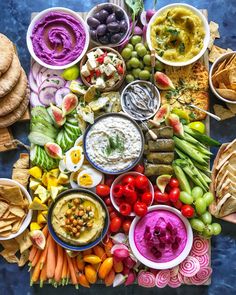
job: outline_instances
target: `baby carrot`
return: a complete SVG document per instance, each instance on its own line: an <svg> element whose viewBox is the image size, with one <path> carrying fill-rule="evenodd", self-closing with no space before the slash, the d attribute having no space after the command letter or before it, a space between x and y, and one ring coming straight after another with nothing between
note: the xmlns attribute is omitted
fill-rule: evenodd
<svg viewBox="0 0 236 295"><path fill-rule="evenodd" d="M62 281L62 285L64 286L66 282L67 276L67 266L68 268L66 254L64 250L63 251L63 260L62 273L61 277Z"/></svg>
<svg viewBox="0 0 236 295"><path fill-rule="evenodd" d="M71 279L72 283L77 287L75 288L78 288L78 284L76 274L71 258L70 259L69 255L67 255L67 259L68 265L70 272Z"/></svg>
<svg viewBox="0 0 236 295"><path fill-rule="evenodd" d="M59 245L57 243L57 261L55 270L54 279L57 282L59 282L61 278L63 263L63 248Z"/></svg>
<svg viewBox="0 0 236 295"><path fill-rule="evenodd" d="M30 286L31 286L36 282L38 281L40 274L40 262L38 261L34 269L31 277Z"/></svg>
<svg viewBox="0 0 236 295"><path fill-rule="evenodd" d="M33 245L30 251L29 258L28 260L31 262L32 262L34 257L35 257L36 254L38 249Z"/></svg>
<svg viewBox="0 0 236 295"><path fill-rule="evenodd" d="M41 270L40 277L40 286L42 289L44 281L48 280L47 279L47 269L46 264L44 264Z"/></svg>
<svg viewBox="0 0 236 295"><path fill-rule="evenodd" d="M56 244L50 234L48 238L49 240L50 238L48 247L47 262L47 275L48 279L52 279L54 276L56 264Z"/></svg>

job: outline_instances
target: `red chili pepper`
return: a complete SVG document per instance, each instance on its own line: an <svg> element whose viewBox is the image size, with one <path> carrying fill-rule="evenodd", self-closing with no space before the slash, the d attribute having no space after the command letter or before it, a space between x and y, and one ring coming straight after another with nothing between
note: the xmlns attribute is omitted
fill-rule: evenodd
<svg viewBox="0 0 236 295"><path fill-rule="evenodd" d="M119 64L117 67L118 74L123 75L124 71L123 67Z"/></svg>
<svg viewBox="0 0 236 295"><path fill-rule="evenodd" d="M95 70L96 77L100 77L101 75L101 71L98 69Z"/></svg>
<svg viewBox="0 0 236 295"><path fill-rule="evenodd" d="M107 56L107 52L103 52L105 53L101 55L95 60L98 62L102 64L104 62L104 58Z"/></svg>

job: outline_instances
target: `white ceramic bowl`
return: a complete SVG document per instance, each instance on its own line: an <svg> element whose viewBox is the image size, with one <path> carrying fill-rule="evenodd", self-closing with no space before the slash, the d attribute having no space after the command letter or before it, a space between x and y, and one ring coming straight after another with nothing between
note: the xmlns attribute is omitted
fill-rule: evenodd
<svg viewBox="0 0 236 295"><path fill-rule="evenodd" d="M215 96L221 100L227 103L236 104L236 101L230 100L223 97L217 92L212 82L212 77L219 63L226 59L228 59L234 54L236 54L236 51L232 51L234 52L229 52L224 54L217 59L212 65L209 74L209 81L210 87Z"/></svg>
<svg viewBox="0 0 236 295"><path fill-rule="evenodd" d="M14 238L18 236L22 233L24 232L24 231L28 226L31 221L33 212L30 208L20 228L17 233L12 234L7 237L0 237L0 240L9 240ZM24 196L26 197L30 204L32 201L32 199L30 195L26 189L19 183L11 179L4 178L0 178L0 185L17 186L20 188Z"/></svg>
<svg viewBox="0 0 236 295"><path fill-rule="evenodd" d="M124 105L124 95L126 91L130 86L131 85L136 84L140 85L140 83L142 83L148 85L152 90L152 86L155 90L156 98L157 102L157 106L156 109L154 109L152 114L149 116L145 118L143 118L143 120L147 120L153 117L156 113L160 107L161 101L160 93L156 86L151 83L151 82L143 80L136 80L126 85L126 86L123 90L121 94L121 106L123 111L134 120L138 120L137 117L132 116L126 109Z"/></svg>
<svg viewBox="0 0 236 295"><path fill-rule="evenodd" d="M92 42L97 45L111 47L117 47L122 44L123 41L125 40L129 33L130 29L130 24L129 17L126 11L121 7L120 6L113 3L109 3L110 4L114 7L114 8L119 9L123 11L128 28L126 34L124 34L124 36L120 41L118 44L103 44L99 42L94 41L91 37L91 40ZM103 4L99 4L93 7L88 13L85 21L88 28L88 31L90 31L90 28L87 23L88 18L93 16L96 12L100 11L103 7L107 5L108 3L101 3Z"/></svg>
<svg viewBox="0 0 236 295"><path fill-rule="evenodd" d="M188 255L191 250L193 241L193 234L191 226L188 220L182 215L180 211L175 208L169 206L163 205L155 205L150 207L149 206L148 212L161 210L165 210L173 213L179 217L185 225L187 234L187 241L184 249L179 256L169 262L159 263L152 261L144 257L138 250L135 244L134 239L134 232L136 225L140 219L140 217L136 217L133 221L130 228L129 233L129 241L131 249L136 258L142 263L147 266L154 269L168 269L174 267L182 262Z"/></svg>
<svg viewBox="0 0 236 295"><path fill-rule="evenodd" d="M27 46L30 53L33 59L37 62L44 67L55 70L58 70L65 69L74 65L80 61L86 52L88 48L90 40L89 32L87 28L87 26L85 22L79 14L74 11L71 10L63 7L54 7L42 11L35 16L32 20L28 28L26 38ZM86 37L85 41L85 45L83 50L79 56L73 61L65 65L52 65L48 64L43 61L35 54L32 43L31 38L30 38L34 27L36 22L38 21L50 12L52 12L55 11L69 14L71 15L79 21L82 25L84 29Z"/></svg>
<svg viewBox="0 0 236 295"><path fill-rule="evenodd" d="M207 49L209 43L210 37L210 31L208 23L206 17L196 8L190 5L182 3L176 3L168 5L167 5L157 11L152 17L148 24L147 31L147 36L146 36L148 47L149 45L150 50L152 50L151 35L151 26L157 17L158 17L166 10L172 8L178 7L182 7L186 8L190 10L201 19L204 27L205 35L203 43L203 47L199 53L188 61L178 62L169 61L160 57L156 52L156 58L163 63L167 65L174 66L185 66L193 63L199 59L205 52Z"/></svg>
<svg viewBox="0 0 236 295"><path fill-rule="evenodd" d="M111 186L110 193L110 197L112 204L117 211L120 212L119 207L116 202L112 192L115 185L119 184L123 178L127 175L130 175L136 177L139 175L144 175L142 174L134 171L130 171L130 172L125 173L118 176L113 182ZM152 200L150 206L151 206L154 200L154 189L152 184L149 179L149 189L152 195ZM137 215L133 212L132 212L128 215L130 216L134 216Z"/></svg>

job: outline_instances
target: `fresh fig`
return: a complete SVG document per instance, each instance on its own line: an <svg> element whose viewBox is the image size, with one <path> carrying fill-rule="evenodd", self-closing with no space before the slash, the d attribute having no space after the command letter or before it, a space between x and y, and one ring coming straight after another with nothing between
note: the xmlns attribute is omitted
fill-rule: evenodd
<svg viewBox="0 0 236 295"><path fill-rule="evenodd" d="M160 123L165 121L166 117L168 117L170 113L170 105L168 104L164 104L158 111L155 115L152 121L151 120L151 124L153 120L155 123L154 125L158 124L157 123L161 124Z"/></svg>
<svg viewBox="0 0 236 295"><path fill-rule="evenodd" d="M63 126L66 121L66 119L61 109L51 104L50 112L53 119L56 125L59 127Z"/></svg>
<svg viewBox="0 0 236 295"><path fill-rule="evenodd" d="M166 118L165 123L166 121L166 125L171 126L173 129L174 134L178 136L184 136L184 131L183 126L179 118L180 117L175 114L171 114Z"/></svg>
<svg viewBox="0 0 236 295"><path fill-rule="evenodd" d="M62 154L62 150L60 146L58 144L49 142L44 145L44 148L47 154L52 158L57 159L61 159L63 158Z"/></svg>
<svg viewBox="0 0 236 295"><path fill-rule="evenodd" d="M61 108L62 106L62 110L63 116L64 116L70 113L75 109L78 104L78 98L75 94L71 93L67 94L63 99L62 104Z"/></svg>
<svg viewBox="0 0 236 295"><path fill-rule="evenodd" d="M162 90L174 90L175 88L175 87L172 82L168 76L161 72L157 71L154 76L154 80L157 87Z"/></svg>
<svg viewBox="0 0 236 295"><path fill-rule="evenodd" d="M166 187L170 180L172 176L167 174L163 174L165 175L158 176L156 180L156 184L158 188L159 188L162 193L164 193Z"/></svg>
<svg viewBox="0 0 236 295"><path fill-rule="evenodd" d="M42 231L40 230L34 230L29 233L31 241L32 241L33 245L37 247L38 249L43 250L44 250L44 249L46 245L46 240L44 235Z"/></svg>

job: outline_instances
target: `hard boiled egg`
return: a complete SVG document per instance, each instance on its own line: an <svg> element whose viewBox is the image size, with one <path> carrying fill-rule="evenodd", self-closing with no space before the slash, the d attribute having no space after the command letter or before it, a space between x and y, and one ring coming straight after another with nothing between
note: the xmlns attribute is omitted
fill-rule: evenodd
<svg viewBox="0 0 236 295"><path fill-rule="evenodd" d="M78 171L81 167L84 161L84 157L83 148L80 146L75 146L66 152L65 157L65 163L68 170L72 172Z"/></svg>
<svg viewBox="0 0 236 295"><path fill-rule="evenodd" d="M77 178L77 182L80 187L87 188L91 188L96 186L101 182L103 178L103 174L95 169L93 168L90 168L83 170L79 173Z"/></svg>
<svg viewBox="0 0 236 295"><path fill-rule="evenodd" d="M83 144L83 135L79 136L77 140L76 140L74 145L75 147L78 146L82 146Z"/></svg>

